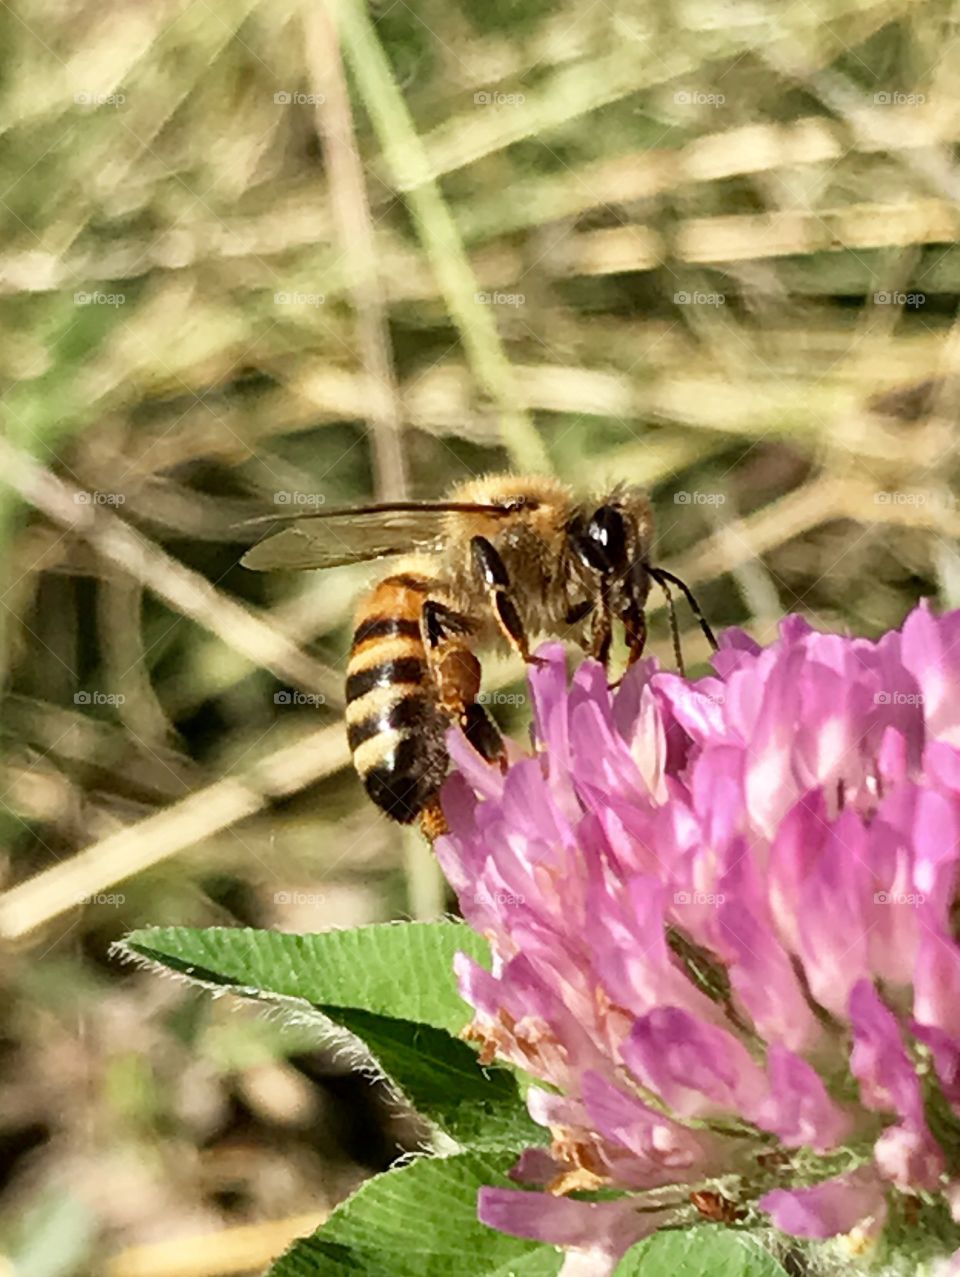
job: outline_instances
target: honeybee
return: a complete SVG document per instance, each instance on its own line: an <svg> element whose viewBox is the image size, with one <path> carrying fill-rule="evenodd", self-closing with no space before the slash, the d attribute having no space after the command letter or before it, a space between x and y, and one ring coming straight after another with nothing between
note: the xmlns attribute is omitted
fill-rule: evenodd
<svg viewBox="0 0 960 1277"><path fill-rule="evenodd" d="M255 570L318 568L412 554L364 596L359 605L346 682L347 732L354 765L373 803L403 825L419 817L429 837L445 828L437 797L449 767L445 739L450 723L459 723L476 749L492 764L502 758L502 742L496 725L478 701L482 671L473 646L492 644L516 651L526 663L534 663L530 637L543 633L569 637L607 666L614 620L623 624L630 665L640 657L647 637L644 608L652 579L667 593L678 663L682 667L669 583L681 588L713 647L717 644L690 591L678 578L649 562L654 523L650 503L641 489L625 485L594 501L579 502L567 486L548 476L493 475L461 484L441 502L404 501L325 511L296 519L249 550L241 562Z"/></svg>

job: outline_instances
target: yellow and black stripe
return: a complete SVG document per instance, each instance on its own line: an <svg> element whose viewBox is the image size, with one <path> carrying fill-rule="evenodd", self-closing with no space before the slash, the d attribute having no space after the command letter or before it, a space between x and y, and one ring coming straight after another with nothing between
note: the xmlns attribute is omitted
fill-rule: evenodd
<svg viewBox="0 0 960 1277"><path fill-rule="evenodd" d="M408 572L384 578L361 602L349 661L346 688L348 740L356 769L374 803L399 823L410 823L439 791L446 774L448 760L443 738L449 721L440 709L423 642L421 623L423 604L435 583L428 577Z"/></svg>

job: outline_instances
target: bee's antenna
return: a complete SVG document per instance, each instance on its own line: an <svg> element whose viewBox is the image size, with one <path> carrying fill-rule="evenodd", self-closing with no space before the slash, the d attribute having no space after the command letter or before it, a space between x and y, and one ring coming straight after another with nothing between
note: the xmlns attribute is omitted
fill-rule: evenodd
<svg viewBox="0 0 960 1277"><path fill-rule="evenodd" d="M679 654L679 644L675 611L671 594L667 584L668 581L676 585L683 593L706 638L714 651L718 650L719 644L696 599L689 587L679 578L665 569L649 567L648 571L650 575L660 586L667 598L671 629L678 658L678 665L683 673L682 661Z"/></svg>

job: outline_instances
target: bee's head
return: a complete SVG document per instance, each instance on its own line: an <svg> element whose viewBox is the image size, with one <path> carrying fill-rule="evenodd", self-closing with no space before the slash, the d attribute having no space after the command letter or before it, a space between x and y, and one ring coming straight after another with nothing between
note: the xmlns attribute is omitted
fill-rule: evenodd
<svg viewBox="0 0 960 1277"><path fill-rule="evenodd" d="M670 585L676 585L684 594L712 648L717 651L717 642L688 586L671 572L650 563L653 526L652 511L649 500L640 489L628 487L616 490L600 503L577 511L567 526L568 543L576 561L595 587L604 610L622 620L631 633L642 635L645 630L643 611L652 579L658 583L666 596L678 668L683 673L683 662Z"/></svg>
<svg viewBox="0 0 960 1277"><path fill-rule="evenodd" d="M571 547L576 557L585 568L598 576L605 587L619 586L625 593L633 595L641 582L645 582L647 563L652 531L652 515L649 500L639 489L624 488L616 490L592 508L582 509L572 520L568 531Z"/></svg>

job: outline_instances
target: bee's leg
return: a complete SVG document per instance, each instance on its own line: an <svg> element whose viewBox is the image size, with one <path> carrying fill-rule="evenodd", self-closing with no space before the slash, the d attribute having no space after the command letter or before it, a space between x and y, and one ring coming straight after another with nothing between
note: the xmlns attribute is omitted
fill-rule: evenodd
<svg viewBox="0 0 960 1277"><path fill-rule="evenodd" d="M592 612L594 613L589 633L580 640L581 647L591 658L600 662L606 670L608 665L612 638L612 624L607 599L601 595L598 599L587 599L571 607L564 617L564 623L572 627L583 620Z"/></svg>
<svg viewBox="0 0 960 1277"><path fill-rule="evenodd" d="M628 669L640 659L644 651L648 634L645 610L646 603L649 593L651 577L646 559L639 558L631 561L625 579L627 605L621 612L628 652L627 665Z"/></svg>
<svg viewBox="0 0 960 1277"><path fill-rule="evenodd" d="M436 599L426 599L422 611L422 627L427 658L442 708L452 721L457 721L476 750L490 762L504 761L505 756L502 738L496 725L483 706L476 701L480 693L482 671L479 660L463 641L463 637L477 628L471 618L455 611Z"/></svg>
<svg viewBox="0 0 960 1277"><path fill-rule="evenodd" d="M592 599L585 599L571 607L564 616L564 623L569 626L573 626L577 624L588 616L595 606L595 601Z"/></svg>
<svg viewBox="0 0 960 1277"><path fill-rule="evenodd" d="M475 622L465 614L456 611L440 600L428 597L424 602L421 613L421 627L424 644L429 656L454 636L464 636L473 632L476 627Z"/></svg>
<svg viewBox="0 0 960 1277"><path fill-rule="evenodd" d="M474 702L465 708L461 725L470 743L487 762L500 764L501 770L506 770L507 760L503 737L496 723L482 704Z"/></svg>
<svg viewBox="0 0 960 1277"><path fill-rule="evenodd" d="M591 636L591 644L590 655L602 664L606 671L609 664L610 652L612 640L612 625L609 613L604 609L598 611Z"/></svg>
<svg viewBox="0 0 960 1277"><path fill-rule="evenodd" d="M640 659L645 648L647 636L647 626L645 614L645 604L649 589L649 577L648 566L644 560L634 560L620 576L620 591L625 600L618 609L618 616L624 627L624 636L628 651L626 666L627 670ZM612 690L622 681L622 677L609 685ZM604 601L608 599L608 584L604 584Z"/></svg>
<svg viewBox="0 0 960 1277"><path fill-rule="evenodd" d="M612 639L612 618L606 589L602 587L596 599L586 599L575 605L568 611L564 618L565 623L572 626L585 619L592 611L593 615L589 634L580 644L589 656L602 664L605 670L608 669Z"/></svg>
<svg viewBox="0 0 960 1277"><path fill-rule="evenodd" d="M647 626L645 614L642 607L631 608L623 618L628 649L627 668L633 665L642 655L645 647L647 636Z"/></svg>
<svg viewBox="0 0 960 1277"><path fill-rule="evenodd" d="M472 703L479 693L481 677L480 664L463 640L475 628L470 618L434 598L426 598L421 613L421 632L429 669L443 710L454 722L462 719L466 705Z"/></svg>
<svg viewBox="0 0 960 1277"><path fill-rule="evenodd" d="M488 762L506 768L507 759L503 738L495 722L479 700L482 672L479 660L464 641L478 626L473 619L435 598L426 598L421 611L421 630L429 669L436 688L441 708L451 721L459 724L473 747ZM439 798L435 798L421 813L421 829L431 842L448 831Z"/></svg>
<svg viewBox="0 0 960 1277"><path fill-rule="evenodd" d="M642 599L634 598L618 615L624 627L624 636L628 651L626 665L626 671L640 659L645 648L647 636L647 625L643 603ZM619 686L623 679L623 675L607 686L612 690ZM609 617L607 641L609 647Z"/></svg>
<svg viewBox="0 0 960 1277"><path fill-rule="evenodd" d="M597 602L592 625L589 655L600 662L605 670L608 669L612 639L612 620L608 592L605 585L602 585Z"/></svg>
<svg viewBox="0 0 960 1277"><path fill-rule="evenodd" d="M602 660L605 669L607 668L612 635L612 623L610 613L606 611L603 631L597 640L601 645L600 654L596 658ZM625 625L625 636L629 649L628 653L627 668L632 664L634 659L634 637L625 617L621 617ZM619 687L623 679L623 673L619 677L607 684L608 690L612 691ZM640 644L642 650L643 639L641 637Z"/></svg>
<svg viewBox="0 0 960 1277"><path fill-rule="evenodd" d="M494 614L502 633L527 664L542 664L541 659L532 655L522 619L511 595L509 574L498 551L486 537L476 536L471 539L471 550L475 568L487 587Z"/></svg>

